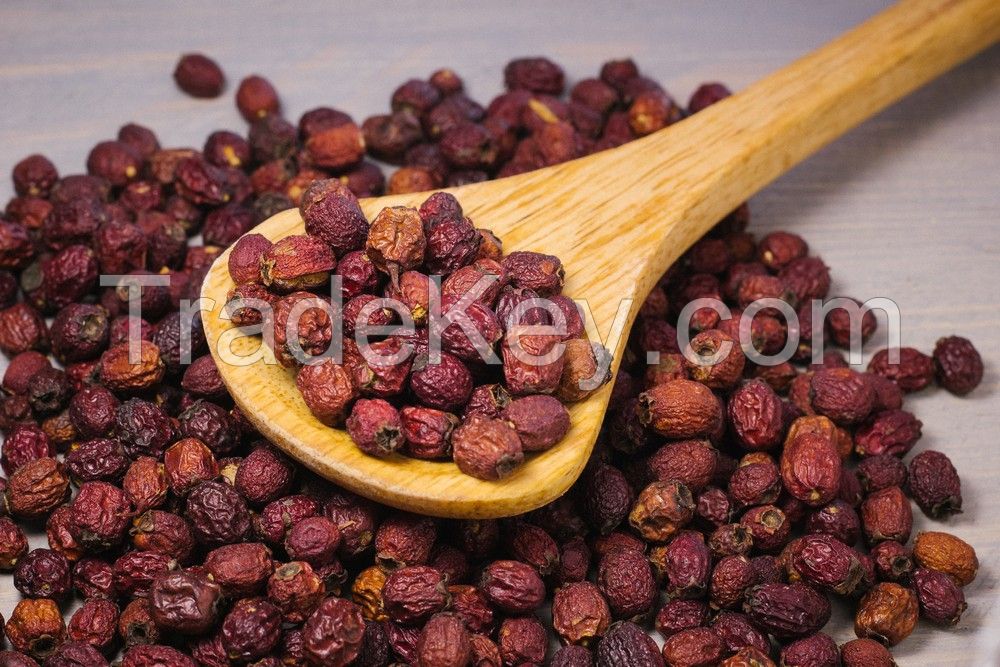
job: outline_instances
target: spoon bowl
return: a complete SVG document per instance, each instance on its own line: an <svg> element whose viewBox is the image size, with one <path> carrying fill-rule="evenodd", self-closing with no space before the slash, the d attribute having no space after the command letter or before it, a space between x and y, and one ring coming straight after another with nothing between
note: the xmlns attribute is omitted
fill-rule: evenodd
<svg viewBox="0 0 1000 667"><path fill-rule="evenodd" d="M534 250L559 256L566 270L565 293L584 307L590 340L600 340L614 355L612 370L617 370L628 332L642 302L665 268L740 203L819 148L920 85L1000 39L1000 4L992 0L904 0L816 51L742 91L674 125L620 147L566 163L508 178L450 189L476 226L490 229L504 241L504 250ZM225 298L234 285L227 271L228 250L216 260L202 286L204 329L221 376L238 407L267 439L322 476L371 499L401 509L442 517L477 518L510 516L538 508L565 493L584 469L598 435L611 392L606 385L585 401L569 406L572 427L564 439L548 451L528 455L523 465L499 483L463 475L453 463L425 461L394 455L381 459L362 454L344 431L322 425L307 409L295 385L293 372L277 364L258 336L243 335L225 315ZM287 210L267 220L252 230L274 241L305 230L297 210ZM418 206L430 193L363 199L360 205L370 220L385 206Z"/></svg>

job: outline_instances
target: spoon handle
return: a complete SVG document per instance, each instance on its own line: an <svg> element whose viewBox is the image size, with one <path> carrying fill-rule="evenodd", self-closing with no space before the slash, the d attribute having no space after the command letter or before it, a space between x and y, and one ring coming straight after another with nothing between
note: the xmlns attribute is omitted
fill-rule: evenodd
<svg viewBox="0 0 1000 667"><path fill-rule="evenodd" d="M519 202L506 202L526 210L547 209L552 220L574 220L574 232L562 241L565 247L551 249L568 264L593 264L594 253L609 258L601 281L607 284L608 297L620 293L624 285L635 285L639 301L648 292L664 268L736 206L826 144L936 76L1000 40L1000 2L996 0L903 0L816 50L728 98L667 129L616 149L539 172L525 175ZM525 247L553 247L552 227L535 225L522 241ZM593 193L603 193L596 208Z"/></svg>

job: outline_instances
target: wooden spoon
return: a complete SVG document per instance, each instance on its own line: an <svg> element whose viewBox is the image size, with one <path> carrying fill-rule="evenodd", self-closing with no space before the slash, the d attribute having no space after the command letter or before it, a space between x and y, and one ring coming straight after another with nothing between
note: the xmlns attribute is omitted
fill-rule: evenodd
<svg viewBox="0 0 1000 667"><path fill-rule="evenodd" d="M536 250L560 256L566 268L565 294L584 301L591 321L591 338L599 337L615 355L615 370L624 348L625 336L642 301L667 266L736 206L819 148L914 89L1000 39L1000 3L995 0L904 0L811 54L682 122L616 149L514 177L451 189L475 223L500 235L506 249ZM531 456L512 476L495 483L464 476L452 462L430 462L396 455L383 460L360 453L345 432L324 426L309 413L295 386L293 373L274 363L239 361L261 348L259 337L242 337L222 311L231 282L225 252L215 261L201 292L212 310L203 313L206 334L223 379L238 406L264 436L317 473L353 491L387 505L435 516L479 518L508 516L532 510L564 494L584 468L600 428L611 387L571 407L572 431L551 450ZM253 230L273 240L305 231L297 209L276 214ZM362 209L371 220L386 205L420 205L427 193L362 199Z"/></svg>

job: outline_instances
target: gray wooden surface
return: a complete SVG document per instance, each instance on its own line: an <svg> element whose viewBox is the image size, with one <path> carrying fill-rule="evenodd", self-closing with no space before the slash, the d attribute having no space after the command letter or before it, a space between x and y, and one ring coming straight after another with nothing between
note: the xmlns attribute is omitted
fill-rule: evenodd
<svg viewBox="0 0 1000 667"><path fill-rule="evenodd" d="M207 132L222 127L245 129L228 96L209 102L184 97L169 77L179 52L201 49L217 57L233 83L252 71L268 75L279 88L290 119L320 103L340 107L360 118L384 109L394 84L446 64L459 70L476 98L486 101L499 90L502 64L512 56L543 53L563 63L572 79L593 75L604 59L629 55L682 100L703 80L722 80L737 89L826 41L886 5L875 1L586 2L567 1L482 3L204 2L90 2L85 4L6 0L0 7L0 174L29 152L45 152L65 174L82 170L89 147L132 119L155 128L165 146L200 145ZM970 609L956 629L937 629L924 624L894 652L900 665L1000 665L1000 610L996 595L1000 545L1000 462L998 458L1000 334L1000 48L994 48L859 128L785 176L754 199L752 228L759 233L783 227L802 233L834 270L836 293L894 298L903 314L903 342L928 351L939 336L958 332L974 340L989 365L983 386L965 400L934 390L909 400L925 426L920 448L939 448L950 455L964 478L965 513L942 525L918 517L918 528L940 527L957 533L977 547L982 565L978 579L966 591ZM7 576L0 578L0 610L6 617L18 597ZM841 642L854 636L843 608L827 629ZM6 176L0 186L0 200L12 194Z"/></svg>

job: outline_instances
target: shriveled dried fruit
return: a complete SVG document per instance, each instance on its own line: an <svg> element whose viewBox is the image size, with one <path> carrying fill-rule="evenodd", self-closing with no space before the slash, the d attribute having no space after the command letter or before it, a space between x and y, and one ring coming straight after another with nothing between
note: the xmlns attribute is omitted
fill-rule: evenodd
<svg viewBox="0 0 1000 667"><path fill-rule="evenodd" d="M628 621L624 621L612 626L598 644L596 651L596 664L605 665L609 667L664 667L664 659L656 642L634 623Z"/></svg>
<svg viewBox="0 0 1000 667"><path fill-rule="evenodd" d="M979 564L974 548L956 536L944 532L928 531L917 534L913 548L913 556L919 566L943 572L953 577L961 587L973 582L978 572Z"/></svg>
<svg viewBox="0 0 1000 667"><path fill-rule="evenodd" d="M720 426L722 419L722 411L718 401L712 393L704 384L690 380L678 379L651 388L639 397L639 417L642 423L666 437L676 439L705 437L713 434Z"/></svg>
<svg viewBox="0 0 1000 667"><path fill-rule="evenodd" d="M960 395L966 395L978 386L983 376L983 362L978 352L969 340L958 336L951 336L937 340L933 354L937 383L953 394Z"/></svg>
<svg viewBox="0 0 1000 667"><path fill-rule="evenodd" d="M897 667L890 652L884 645L873 639L861 638L847 642L841 646L841 659L844 667Z"/></svg>
<svg viewBox="0 0 1000 667"><path fill-rule="evenodd" d="M918 604L917 597L912 590L895 583L878 583L860 600L855 619L855 632L859 638L873 638L890 646L894 646L911 634L916 624L918 615Z"/></svg>
<svg viewBox="0 0 1000 667"><path fill-rule="evenodd" d="M607 603L600 591L595 585L588 582L577 582L561 588L555 593L552 606L553 626L562 640L571 644L589 645L603 635L609 626L611 613Z"/></svg>
<svg viewBox="0 0 1000 667"><path fill-rule="evenodd" d="M909 501L898 487L887 487L868 496L861 505L860 514L863 530L867 541L872 545L885 540L893 540L904 544L909 538L913 523L912 512Z"/></svg>
<svg viewBox="0 0 1000 667"><path fill-rule="evenodd" d="M941 518L961 512L962 504L961 482L957 472L950 460L944 453L926 449L911 460L907 480L907 486L909 493L924 513L933 518Z"/></svg>
<svg viewBox="0 0 1000 667"><path fill-rule="evenodd" d="M675 480L664 482L653 482L640 493L629 515L629 523L647 540L661 542L667 541L693 518L694 510L694 502L690 492L685 485Z"/></svg>
<svg viewBox="0 0 1000 667"><path fill-rule="evenodd" d="M416 649L419 665L433 665L443 667L463 667L469 664L472 657L472 647L468 630L458 616L448 613L440 613L431 617L423 627Z"/></svg>
<svg viewBox="0 0 1000 667"><path fill-rule="evenodd" d="M47 659L63 640L65 633L65 625L57 604L51 599L22 599L13 610L5 628L6 634L14 649L39 660Z"/></svg>
<svg viewBox="0 0 1000 667"><path fill-rule="evenodd" d="M922 616L934 623L945 625L956 625L967 607L962 590L951 576L942 572L919 567L913 574L913 586L917 596Z"/></svg>
<svg viewBox="0 0 1000 667"><path fill-rule="evenodd" d="M754 624L779 638L787 639L803 637L815 633L827 623L831 614L830 602L824 595L804 584L793 583L787 584L774 583L757 586L747 591L743 609Z"/></svg>
<svg viewBox="0 0 1000 667"><path fill-rule="evenodd" d="M356 658L361 650L365 629L365 623L356 605L344 599L332 597L326 599L311 615L303 627L303 655L309 663L315 665L329 665L333 667L344 667Z"/></svg>

